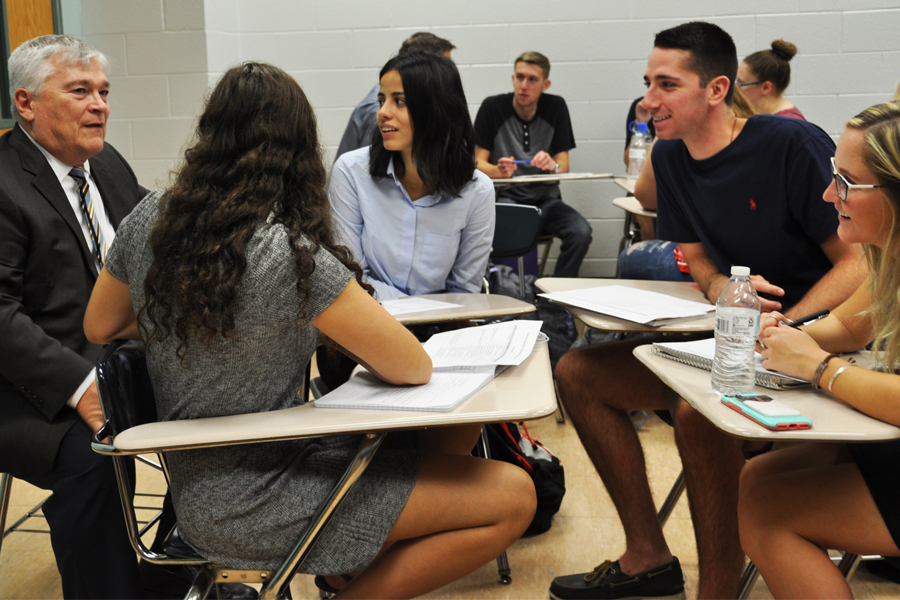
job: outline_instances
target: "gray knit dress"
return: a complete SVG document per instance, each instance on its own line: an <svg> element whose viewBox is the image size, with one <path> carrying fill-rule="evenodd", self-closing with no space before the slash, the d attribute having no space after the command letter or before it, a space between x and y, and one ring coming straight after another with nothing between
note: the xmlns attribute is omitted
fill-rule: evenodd
<svg viewBox="0 0 900 600"><path fill-rule="evenodd" d="M190 338L184 362L176 357L177 340L174 335L150 347L147 359L161 421L280 410L298 404L304 373L318 340L318 330L306 322L298 325L299 299L287 233L282 225L261 223L246 249L247 265L235 307L235 336L228 339L218 336L209 344ZM359 436L332 437L167 453L166 457L179 529L189 543L206 559L240 568L271 569L279 566L298 539L318 505L346 467L360 440ZM305 573L324 574L348 573L362 569L375 557L411 493L423 458L412 434L392 434L345 500L300 570ZM128 284L135 310L144 305L143 283L153 258L147 241L158 216L158 203L163 191L149 194L120 225L105 264L112 276ZM311 321L339 295L352 275L328 251L318 250L307 309Z"/></svg>

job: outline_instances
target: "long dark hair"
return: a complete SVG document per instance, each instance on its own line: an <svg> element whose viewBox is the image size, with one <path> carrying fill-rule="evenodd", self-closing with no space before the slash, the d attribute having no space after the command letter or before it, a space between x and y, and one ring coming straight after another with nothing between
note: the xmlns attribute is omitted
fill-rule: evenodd
<svg viewBox="0 0 900 600"><path fill-rule="evenodd" d="M412 156L423 183L439 192L445 192L457 198L466 184L472 180L475 167L475 150L474 131L458 70L452 61L442 56L420 51L414 51L399 55L387 62L380 72L380 77L393 70L399 72L413 130ZM376 127L370 150L370 175L386 177L388 164L397 155L393 168L400 177L405 173L405 165L397 153L385 149L380 131Z"/></svg>
<svg viewBox="0 0 900 600"><path fill-rule="evenodd" d="M149 237L154 259L145 279L146 304L141 309L151 323L143 335L148 345L174 334L179 342L177 353L183 359L191 331L208 343L217 335L228 337L235 335L234 306L247 263L245 249L257 229L270 215L287 230L297 278L297 289L301 302L297 320L305 319L311 273L316 266L313 257L320 247L327 249L361 281L361 272L347 248L335 244L326 189L326 171L321 154L314 111L297 82L280 69L267 64L247 63L227 71L211 93L199 122L196 136L173 185L160 200L160 216Z"/></svg>

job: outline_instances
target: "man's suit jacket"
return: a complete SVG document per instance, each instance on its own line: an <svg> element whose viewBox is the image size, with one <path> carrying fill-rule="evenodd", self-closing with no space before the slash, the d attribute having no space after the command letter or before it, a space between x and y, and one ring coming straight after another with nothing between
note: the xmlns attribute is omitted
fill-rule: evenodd
<svg viewBox="0 0 900 600"><path fill-rule="evenodd" d="M20 475L44 473L51 470L62 437L79 417L66 403L93 367L101 347L87 342L83 330L83 316L97 277L93 255L62 187L45 157L18 126L0 138L0 471ZM103 150L90 160L91 171L113 227L118 225L146 193L125 160L112 146L105 144Z"/></svg>

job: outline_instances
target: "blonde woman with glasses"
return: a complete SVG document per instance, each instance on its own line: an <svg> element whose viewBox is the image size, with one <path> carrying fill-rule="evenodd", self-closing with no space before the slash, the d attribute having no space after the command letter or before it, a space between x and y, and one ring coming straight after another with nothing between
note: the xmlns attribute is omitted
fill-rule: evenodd
<svg viewBox="0 0 900 600"><path fill-rule="evenodd" d="M780 313L772 313L762 324L759 340L765 367L805 379L870 416L900 427L900 377L894 371L900 357L900 219L900 101L872 106L849 121L839 141L832 164L834 178L823 199L836 205L839 237L845 242L864 246L870 275L856 293L826 318L799 329L786 326ZM751 460L742 471L739 508L741 543L776 598L852 598L849 585L822 548L831 548L859 554L900 555L900 441L850 444L808 443L765 454ZM869 371L834 354L862 349L870 342L886 372Z"/></svg>

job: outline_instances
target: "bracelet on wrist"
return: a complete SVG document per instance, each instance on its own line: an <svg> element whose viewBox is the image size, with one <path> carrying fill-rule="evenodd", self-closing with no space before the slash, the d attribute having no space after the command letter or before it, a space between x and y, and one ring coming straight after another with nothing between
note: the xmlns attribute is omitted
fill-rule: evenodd
<svg viewBox="0 0 900 600"><path fill-rule="evenodd" d="M849 364L841 367L837 370L829 380L827 388L830 393L832 393L832 387L836 379L845 371L855 365Z"/></svg>
<svg viewBox="0 0 900 600"><path fill-rule="evenodd" d="M819 363L812 379L811 378L811 383L814 389L820 389L820 380L826 368L829 361L835 358L837 358L837 354L829 354Z"/></svg>

